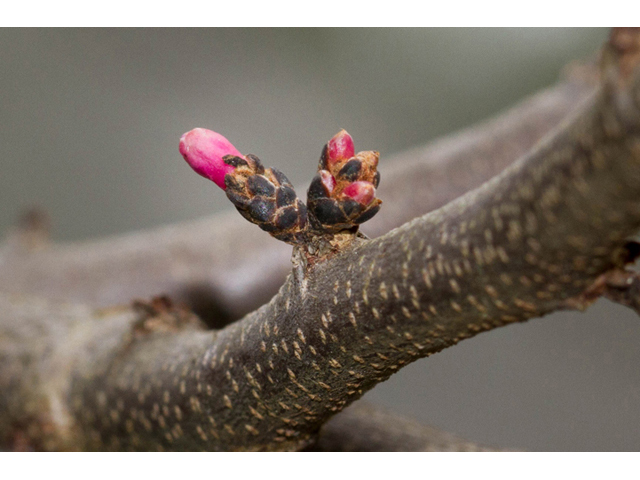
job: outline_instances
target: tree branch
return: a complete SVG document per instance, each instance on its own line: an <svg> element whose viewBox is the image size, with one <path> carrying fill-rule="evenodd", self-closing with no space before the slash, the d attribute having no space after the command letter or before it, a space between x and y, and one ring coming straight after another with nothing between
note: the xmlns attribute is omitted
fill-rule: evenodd
<svg viewBox="0 0 640 480"><path fill-rule="evenodd" d="M322 427L317 442L309 449L314 451L337 452L385 452L446 451L495 451L495 449L478 445L437 429L419 424L412 420L389 413L362 402L356 402L332 418Z"/></svg>
<svg viewBox="0 0 640 480"><path fill-rule="evenodd" d="M481 332L567 307L595 286L602 276L632 260L626 240L640 228L640 77L638 69L629 69L629 49L617 31L607 52L604 87L553 135L494 179L462 197L375 240L359 240L333 257L309 261L310 252L295 251L294 271L270 303L221 331L200 330L190 314L166 306L143 314L129 310L94 315L86 311L65 313L69 330L84 348L70 352L67 339L17 362L15 354L0 379L0 387L22 399L30 388L29 378L47 379L39 397L49 398L47 423L41 420L41 432L47 425L76 448L113 449L302 449L312 444L326 420L403 366ZM0 337L13 339L0 352L28 344L21 323L27 324L24 306L15 311L14 300L0 296L9 334ZM30 425L27 403L11 399L7 410ZM58 374L46 376L49 366L43 351L54 351ZM61 373L60 362L72 370L71 378ZM47 331L38 332L38 338L51 338Z"/></svg>
<svg viewBox="0 0 640 480"><path fill-rule="evenodd" d="M227 212L202 220L90 242L44 246L40 234L35 248L20 235L0 248L0 291L35 295L47 298L84 303L100 307L128 303L131 298L146 298L165 293L180 302L185 302L212 324L220 326L262 305L274 295L290 269L290 247L269 240L268 234L255 230L235 213ZM424 147L384 159L380 167L384 178L378 193L385 201L384 209L363 228L369 236L378 236L417 216L437 208L485 182L531 148L593 90L593 67L576 68L559 84L528 99L495 119Z"/></svg>

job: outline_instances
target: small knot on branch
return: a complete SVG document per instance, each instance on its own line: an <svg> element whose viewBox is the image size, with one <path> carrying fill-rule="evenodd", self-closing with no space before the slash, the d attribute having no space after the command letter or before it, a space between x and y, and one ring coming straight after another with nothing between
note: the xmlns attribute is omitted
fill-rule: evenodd
<svg viewBox="0 0 640 480"><path fill-rule="evenodd" d="M186 307L174 304L172 300L166 295L154 297L149 301L139 300L132 301L132 307L139 317L134 324L133 329L134 339L155 332L177 332L186 328L204 328L204 325L198 317Z"/></svg>

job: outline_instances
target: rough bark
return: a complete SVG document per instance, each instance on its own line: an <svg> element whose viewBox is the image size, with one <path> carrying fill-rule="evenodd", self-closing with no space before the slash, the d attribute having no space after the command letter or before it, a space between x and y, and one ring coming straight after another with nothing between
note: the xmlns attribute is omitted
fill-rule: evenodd
<svg viewBox="0 0 640 480"><path fill-rule="evenodd" d="M2 430L33 444L39 439L43 448L223 450L302 449L315 443L320 429L334 414L406 364L432 354L480 332L561 309L588 305L605 276L620 270L634 258L636 248L629 248L628 240L640 227L640 75L637 68L638 37L617 30L605 55L605 83L555 133L491 181L465 195L374 240L355 240L327 258L317 258L300 249L294 253L294 270L270 303L223 329L207 332L192 314L160 301L148 306L96 313L82 307L53 307L0 295L3 367L1 381L4 417L0 419Z"/></svg>

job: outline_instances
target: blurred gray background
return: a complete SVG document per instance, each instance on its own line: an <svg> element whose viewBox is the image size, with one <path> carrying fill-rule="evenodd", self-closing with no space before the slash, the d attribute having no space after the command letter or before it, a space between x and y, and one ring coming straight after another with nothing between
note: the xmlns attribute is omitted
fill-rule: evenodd
<svg viewBox="0 0 640 480"><path fill-rule="evenodd" d="M258 154L266 164L281 168L296 185L311 178L323 143L342 127L354 136L357 149L377 149L385 156L418 145L491 116L529 94L555 82L562 67L572 60L588 58L606 38L606 29L544 29L156 30L28 30L2 29L0 41L0 236L13 224L19 210L32 206L43 206L51 217L55 240L82 240L204 216L229 206L224 195L189 169L176 150L180 134L198 125L224 133L242 152ZM484 333L428 359L414 363L368 394L366 399L467 438L489 445L534 450L640 450L640 351L640 321L625 309L600 301L585 314L565 313Z"/></svg>

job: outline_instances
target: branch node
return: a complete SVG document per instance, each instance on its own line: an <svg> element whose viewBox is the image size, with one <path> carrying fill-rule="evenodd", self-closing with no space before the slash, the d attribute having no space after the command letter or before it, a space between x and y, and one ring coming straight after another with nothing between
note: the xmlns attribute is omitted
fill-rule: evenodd
<svg viewBox="0 0 640 480"><path fill-rule="evenodd" d="M201 329L206 327L201 320L187 308L176 304L167 296L159 296L153 297L150 301L136 300L132 301L132 307L138 315L138 318L133 325L132 329L134 338L139 338L155 332L177 332L189 328Z"/></svg>

